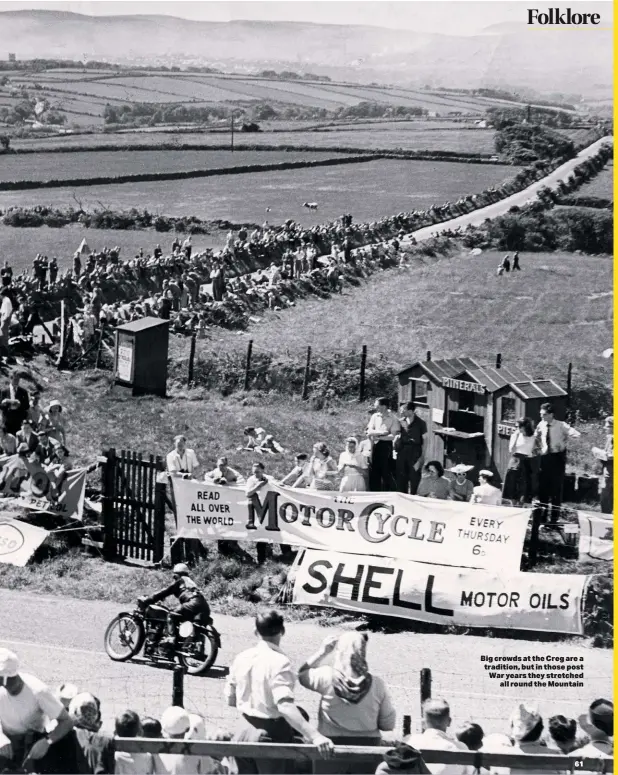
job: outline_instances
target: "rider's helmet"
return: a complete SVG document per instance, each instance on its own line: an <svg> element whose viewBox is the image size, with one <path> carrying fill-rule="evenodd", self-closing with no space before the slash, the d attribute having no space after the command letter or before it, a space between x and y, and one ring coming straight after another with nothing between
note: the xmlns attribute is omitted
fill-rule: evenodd
<svg viewBox="0 0 618 775"><path fill-rule="evenodd" d="M178 576L189 575L190 571L188 566L184 563L179 563L173 566L173 574Z"/></svg>

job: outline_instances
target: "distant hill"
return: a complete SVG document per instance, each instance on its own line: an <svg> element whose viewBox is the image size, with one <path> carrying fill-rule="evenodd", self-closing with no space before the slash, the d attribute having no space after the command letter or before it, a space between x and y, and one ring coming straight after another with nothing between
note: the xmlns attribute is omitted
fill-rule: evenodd
<svg viewBox="0 0 618 775"><path fill-rule="evenodd" d="M342 80L459 88L502 87L507 84L535 89L540 93L549 91L585 93L591 83L611 94L612 35L598 31L576 33L594 36L594 44L574 45L574 33L534 30L519 24L496 24L476 36L460 37L368 26L256 21L204 22L157 15L119 16L88 16L74 13L42 10L0 12L0 52L14 52L20 60L41 57L72 59L97 59L134 64L198 64L214 66L228 71L245 72L266 68L308 71Z"/></svg>

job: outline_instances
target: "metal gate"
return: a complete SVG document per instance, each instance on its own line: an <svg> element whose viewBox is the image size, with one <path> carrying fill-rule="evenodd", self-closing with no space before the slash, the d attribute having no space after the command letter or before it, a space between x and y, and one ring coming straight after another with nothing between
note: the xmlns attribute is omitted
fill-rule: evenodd
<svg viewBox="0 0 618 775"><path fill-rule="evenodd" d="M157 482L157 474L164 469L162 458L150 455L146 458L140 453L121 451L119 456L114 448L104 453L102 471L104 550L105 559L129 558L149 563L159 563L163 559L164 549L166 484Z"/></svg>

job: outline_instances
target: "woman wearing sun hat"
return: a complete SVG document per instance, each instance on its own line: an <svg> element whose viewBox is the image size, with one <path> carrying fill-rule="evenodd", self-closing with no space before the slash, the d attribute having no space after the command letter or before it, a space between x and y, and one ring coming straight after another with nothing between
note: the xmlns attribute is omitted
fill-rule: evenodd
<svg viewBox="0 0 618 775"><path fill-rule="evenodd" d="M469 502L473 493L473 485L466 475L469 471L473 469L473 466L467 465L460 463L449 469L450 473L454 474L454 478L450 478L451 485L450 492L450 500L462 502Z"/></svg>
<svg viewBox="0 0 618 775"><path fill-rule="evenodd" d="M64 424L62 416L63 407L57 399L51 401L48 407L45 421L45 425L49 438L63 445L66 443L66 437Z"/></svg>

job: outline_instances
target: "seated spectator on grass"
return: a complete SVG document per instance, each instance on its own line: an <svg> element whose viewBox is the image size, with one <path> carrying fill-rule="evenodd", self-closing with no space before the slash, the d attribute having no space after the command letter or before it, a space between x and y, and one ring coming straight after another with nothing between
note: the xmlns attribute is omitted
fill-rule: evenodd
<svg viewBox="0 0 618 775"><path fill-rule="evenodd" d="M186 437L183 435L177 435L174 439L174 448L167 456L167 471L171 476L183 478L192 478L199 466L198 460L194 450L186 446Z"/></svg>
<svg viewBox="0 0 618 775"><path fill-rule="evenodd" d="M308 486L310 482L308 456L306 453L299 453L295 455L295 467L278 483L284 486L290 486L294 488L304 488Z"/></svg>
<svg viewBox="0 0 618 775"><path fill-rule="evenodd" d="M62 412L62 406L59 400L52 400L49 405L45 419L45 427L50 438L64 445L66 442L66 436Z"/></svg>
<svg viewBox="0 0 618 775"><path fill-rule="evenodd" d="M483 744L484 733L482 727L478 724L471 721L466 721L458 730L455 734L456 739L465 745L469 750L476 751L480 750Z"/></svg>
<svg viewBox="0 0 618 775"><path fill-rule="evenodd" d="M257 433L256 429L252 426L248 426L243 429L244 439L244 446L240 447L239 450L253 451L258 444L257 437Z"/></svg>
<svg viewBox="0 0 618 775"><path fill-rule="evenodd" d="M206 473L204 479L205 483L209 481L215 484L222 485L242 484L244 481L242 476L234 469L228 465L228 458L223 456L218 459L216 468Z"/></svg>
<svg viewBox="0 0 618 775"><path fill-rule="evenodd" d="M470 499L470 503L482 504L496 506L502 505L502 494L501 490L492 484L493 474L490 470L484 469L479 472L479 485L473 488L473 493Z"/></svg>
<svg viewBox="0 0 618 775"><path fill-rule="evenodd" d="M30 474L27 446L22 444L18 448L17 453L7 458L4 464L0 470L0 493L5 496L15 496L19 494L22 482L28 478ZM36 455L36 451L31 454Z"/></svg>
<svg viewBox="0 0 618 775"><path fill-rule="evenodd" d="M16 436L7 432L4 424L0 424L4 427L0 427L0 449L3 455L8 457L17 453L17 441Z"/></svg>
<svg viewBox="0 0 618 775"><path fill-rule="evenodd" d="M613 702L603 699L597 699L591 704L587 713L581 715L578 719L579 727L590 737L590 743L574 751L570 755L574 757L609 758L613 756L613 739L614 717Z"/></svg>
<svg viewBox="0 0 618 775"><path fill-rule="evenodd" d="M41 395L39 391L34 391L32 395L31 402L27 415L27 417L30 421L36 433L44 423L45 418L45 414L40 406L40 399Z"/></svg>
<svg viewBox="0 0 618 775"><path fill-rule="evenodd" d="M272 434L267 434L256 449L256 451L267 454L283 454L286 450L277 442Z"/></svg>
<svg viewBox="0 0 618 775"><path fill-rule="evenodd" d="M456 751L456 750L467 751L467 746L448 734L447 731L451 724L450 708L447 702L441 699L428 699L423 703L422 710L424 726L424 731L420 734L414 734L407 737L404 742L416 749ZM435 775L465 775L467 768L463 765L432 763L427 765L431 773Z"/></svg>
<svg viewBox="0 0 618 775"><path fill-rule="evenodd" d="M424 472L417 490L417 496L426 497L445 500L449 498L451 486L450 482L444 475L444 468L440 462L435 460L426 463L423 470Z"/></svg>
<svg viewBox="0 0 618 775"><path fill-rule="evenodd" d="M154 756L149 753L131 753L123 751L115 751L115 772L124 775L152 775L154 771ZM122 738L133 738L142 736L142 727L138 714L131 710L126 710L115 719L115 736Z"/></svg>
<svg viewBox="0 0 618 775"><path fill-rule="evenodd" d="M39 444L39 436L34 432L31 421L27 418L22 421L22 425L21 429L18 433L16 439L18 444L25 444L28 448L29 452L33 452Z"/></svg>
<svg viewBox="0 0 618 775"><path fill-rule="evenodd" d="M395 747L385 751L383 758L383 762L379 764L375 772L376 775L404 775L418 773L422 773L426 774L431 772L424 761L420 752L405 743L399 742Z"/></svg>
<svg viewBox="0 0 618 775"><path fill-rule="evenodd" d="M32 454L37 456L37 457L43 465L51 464L57 460L57 452L59 445L56 441L51 439L46 428L42 428L38 433L39 440L39 444Z"/></svg>
<svg viewBox="0 0 618 775"><path fill-rule="evenodd" d="M349 437L346 441L346 448L340 455L338 463L338 470L342 475L339 490L341 492L360 492L366 490L366 486L367 464L366 459L358 450L358 444L357 439L353 437Z"/></svg>
<svg viewBox="0 0 618 775"><path fill-rule="evenodd" d="M337 466L331 456L327 445L323 442L314 444L312 457L309 462L309 471L311 478L309 489L318 490L331 490L335 489L335 479L338 473Z"/></svg>
<svg viewBox="0 0 618 775"><path fill-rule="evenodd" d="M577 748L577 723L574 719L566 717L562 715L556 715L549 718L547 733L545 739L548 749L559 752L566 755Z"/></svg>
<svg viewBox="0 0 618 775"><path fill-rule="evenodd" d="M115 757L113 740L108 736L100 734L100 729L102 724L100 702L97 698L88 693L79 693L74 696L69 704L68 711L74 725L73 733L75 738L77 766L74 772L97 774L118 772L115 768Z"/></svg>
<svg viewBox="0 0 618 775"><path fill-rule="evenodd" d="M384 681L370 672L366 658L367 634L351 632L340 636L328 636L318 651L300 667L298 678L301 685L321 695L318 717L318 732L331 739L334 745L358 745L377 746L381 744L381 732L395 729L396 713ZM315 761L315 773L373 773L376 766L371 761L357 761L352 763L325 761ZM332 666L321 664L332 654Z"/></svg>

